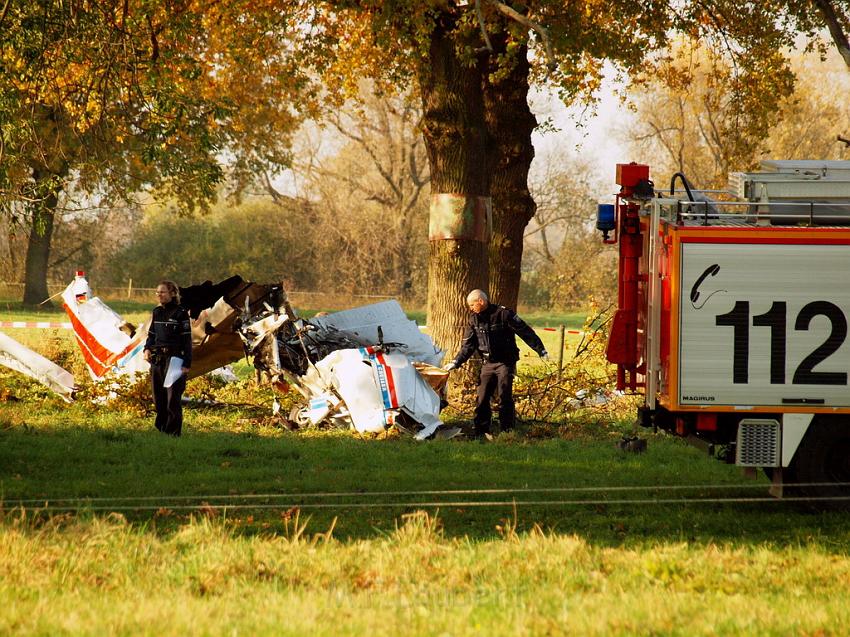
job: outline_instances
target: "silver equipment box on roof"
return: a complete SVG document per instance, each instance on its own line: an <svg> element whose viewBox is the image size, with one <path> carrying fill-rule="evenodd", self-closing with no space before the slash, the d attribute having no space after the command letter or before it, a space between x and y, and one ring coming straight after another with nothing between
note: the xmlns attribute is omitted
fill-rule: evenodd
<svg viewBox="0 0 850 637"><path fill-rule="evenodd" d="M850 161L844 160L761 160L762 172L789 173L819 173L825 176L830 176L834 177L842 175L847 178L850 178Z"/></svg>
<svg viewBox="0 0 850 637"><path fill-rule="evenodd" d="M775 225L789 225L803 223L818 225L850 225L850 161L836 160L763 160L760 173L730 173L730 189L741 199L759 204L758 209L760 213L769 213L771 223Z"/></svg>

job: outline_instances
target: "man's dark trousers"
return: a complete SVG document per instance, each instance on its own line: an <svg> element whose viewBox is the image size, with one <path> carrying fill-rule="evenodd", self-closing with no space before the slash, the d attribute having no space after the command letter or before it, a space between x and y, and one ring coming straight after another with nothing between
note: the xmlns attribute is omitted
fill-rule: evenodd
<svg viewBox="0 0 850 637"><path fill-rule="evenodd" d="M153 393L156 411L155 425L158 430L164 433L176 436L180 436L182 432L182 424L183 420L181 398L186 386L186 376L182 375L171 387L165 389L163 385L168 365L169 356L162 356L155 362L151 364L151 374Z"/></svg>
<svg viewBox="0 0 850 637"><path fill-rule="evenodd" d="M474 428L476 437L490 432L490 426L492 413L490 402L494 395L499 398L499 414L501 430L506 431L513 429L515 421L515 409L512 394L512 385L515 372L515 364L485 362L482 367L477 393L477 400L474 417Z"/></svg>

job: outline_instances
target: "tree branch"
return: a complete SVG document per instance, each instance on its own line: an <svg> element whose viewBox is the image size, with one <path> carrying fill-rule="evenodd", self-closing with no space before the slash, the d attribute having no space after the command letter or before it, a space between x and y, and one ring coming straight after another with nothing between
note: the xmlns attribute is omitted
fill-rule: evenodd
<svg viewBox="0 0 850 637"><path fill-rule="evenodd" d="M153 64L157 62L159 55L159 46L157 37L159 29L154 28L150 15L145 15L150 32L151 54L150 59Z"/></svg>
<svg viewBox="0 0 850 637"><path fill-rule="evenodd" d="M476 13L479 24L481 31L486 47L487 51L493 54L493 48L489 38L484 20L483 14L481 10L481 0L475 0L475 5Z"/></svg>
<svg viewBox="0 0 850 637"><path fill-rule="evenodd" d="M421 175L417 160L416 152L418 146L418 142L413 142L408 148L408 162L411 181L418 191L430 182L430 175Z"/></svg>
<svg viewBox="0 0 850 637"><path fill-rule="evenodd" d="M850 68L850 43L831 0L814 0L814 3L818 8L823 18L827 25L834 43L839 52L844 60L845 64Z"/></svg>
<svg viewBox="0 0 850 637"><path fill-rule="evenodd" d="M0 27L5 20L6 16L7 16L9 7L11 3L11 0L6 0L0 12Z"/></svg>
<svg viewBox="0 0 850 637"><path fill-rule="evenodd" d="M263 180L263 185L265 190L276 204L281 205L286 199L286 197L272 185L268 172L262 170L261 176Z"/></svg>
<svg viewBox="0 0 850 637"><path fill-rule="evenodd" d="M716 165L726 172L726 162L723 151L724 146L723 141L724 137L716 120L715 114L707 102L709 98L704 98L703 102L705 106L704 113L706 117L710 130L706 129L700 115L696 117L697 124L701 134L706 142L714 160Z"/></svg>
<svg viewBox="0 0 850 637"><path fill-rule="evenodd" d="M395 181L391 172L387 170L376 153L367 142L364 137L347 131L336 121L332 121L332 123L342 135L357 143L362 149L371 159L375 168L383 179L396 195L398 201L403 201L403 196L398 185Z"/></svg>
<svg viewBox="0 0 850 637"><path fill-rule="evenodd" d="M513 20L523 25L539 34L543 42L547 60L547 68L551 71L556 70L557 64L552 50L551 41L547 30L541 25L531 20L511 7L498 0L488 0L488 2L504 15Z"/></svg>
<svg viewBox="0 0 850 637"><path fill-rule="evenodd" d="M659 144L667 151L672 161L680 165L680 161L679 154L673 146L672 142L668 142L664 134L667 131L672 131L681 137L681 128L668 127L662 128L653 121L651 119L647 124L653 132L652 134L645 136L650 139L657 139Z"/></svg>

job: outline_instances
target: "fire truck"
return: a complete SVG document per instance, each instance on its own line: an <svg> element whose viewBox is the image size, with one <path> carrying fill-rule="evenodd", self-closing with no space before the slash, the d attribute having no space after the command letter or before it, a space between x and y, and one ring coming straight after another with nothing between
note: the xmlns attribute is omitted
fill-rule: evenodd
<svg viewBox="0 0 850 637"><path fill-rule="evenodd" d="M763 161L759 172L731 174L729 193L697 191L683 173L674 174L668 192L655 189L647 164L618 164L616 181L620 189L613 204L599 204L597 224L606 242L619 245L618 304L612 323L606 358L617 366L617 389L644 395L637 422L681 436L729 464L764 470L771 482L770 492L777 497L801 498L838 508L850 508L850 347L847 316L850 311L850 161Z"/></svg>

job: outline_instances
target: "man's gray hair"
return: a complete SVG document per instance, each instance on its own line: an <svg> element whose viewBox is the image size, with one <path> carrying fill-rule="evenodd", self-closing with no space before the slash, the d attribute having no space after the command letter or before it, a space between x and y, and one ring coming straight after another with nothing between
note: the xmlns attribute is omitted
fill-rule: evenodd
<svg viewBox="0 0 850 637"><path fill-rule="evenodd" d="M466 299L467 303L470 303L477 300L481 299L489 303L489 300L487 295L484 291L479 289L475 289L468 294Z"/></svg>

